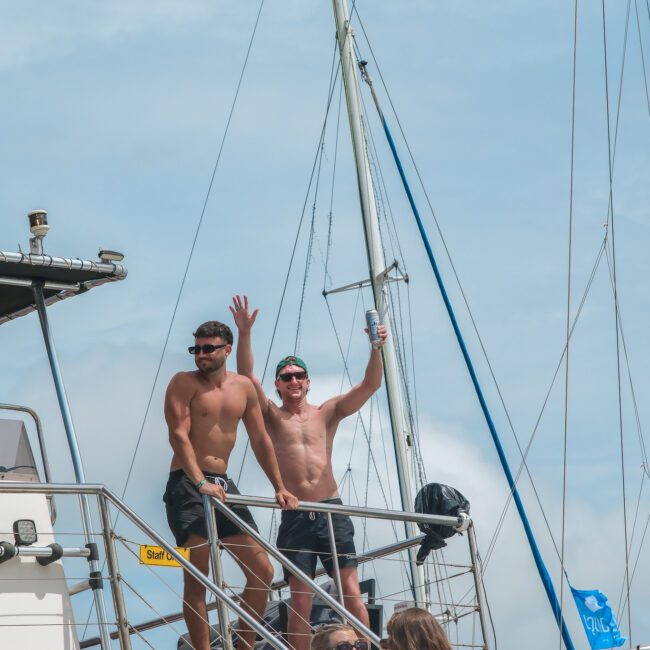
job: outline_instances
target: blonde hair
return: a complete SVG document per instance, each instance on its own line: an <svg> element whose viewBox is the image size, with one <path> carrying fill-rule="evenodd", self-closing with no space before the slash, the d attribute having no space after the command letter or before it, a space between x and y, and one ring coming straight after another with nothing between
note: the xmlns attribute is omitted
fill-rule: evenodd
<svg viewBox="0 0 650 650"><path fill-rule="evenodd" d="M409 608L392 616L387 625L387 632L389 636L389 650L451 650L451 646L441 626L428 611L418 608Z"/></svg>
<svg viewBox="0 0 650 650"><path fill-rule="evenodd" d="M329 624L319 627L312 638L311 646L311 650L329 650L329 638L332 632L343 630L350 631L356 634L354 630L351 626L344 624Z"/></svg>

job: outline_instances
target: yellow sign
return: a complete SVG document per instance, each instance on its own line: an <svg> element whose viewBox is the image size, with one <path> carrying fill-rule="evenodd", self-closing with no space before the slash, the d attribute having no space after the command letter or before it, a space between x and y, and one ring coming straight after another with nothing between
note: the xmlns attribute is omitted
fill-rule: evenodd
<svg viewBox="0 0 650 650"><path fill-rule="evenodd" d="M173 556L162 548L157 546L140 545L139 559L141 564L161 566L178 567L182 566L173 558ZM188 548L180 547L176 547L176 549L185 559L189 560L190 555L190 551Z"/></svg>

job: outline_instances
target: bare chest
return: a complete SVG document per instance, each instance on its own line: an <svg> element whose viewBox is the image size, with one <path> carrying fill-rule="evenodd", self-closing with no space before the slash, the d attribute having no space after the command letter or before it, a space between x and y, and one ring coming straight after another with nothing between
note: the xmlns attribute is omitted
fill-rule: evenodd
<svg viewBox="0 0 650 650"><path fill-rule="evenodd" d="M245 412L246 404L246 397L243 391L235 387L221 388L213 387L205 388L201 387L197 392L191 402L190 409L193 424L208 423L216 423L226 428L229 424L236 424Z"/></svg>
<svg viewBox="0 0 650 650"><path fill-rule="evenodd" d="M298 447L316 452L327 449L331 438L328 434L327 422L324 416L317 408L307 415L287 414L280 412L276 416L273 428L274 442L285 448Z"/></svg>

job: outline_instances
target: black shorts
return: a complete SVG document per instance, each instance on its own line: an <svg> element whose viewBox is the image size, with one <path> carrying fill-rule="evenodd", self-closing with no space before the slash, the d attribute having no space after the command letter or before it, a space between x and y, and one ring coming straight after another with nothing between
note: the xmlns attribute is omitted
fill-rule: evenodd
<svg viewBox="0 0 650 650"><path fill-rule="evenodd" d="M208 535L204 512L203 497L189 478L181 468L170 473L163 499L166 505L166 511L168 523L178 546L183 546L191 533L208 540ZM235 523L215 509L217 531L220 539L245 534ZM214 483L219 483L227 493L236 495L240 494L235 484L227 475L204 472L206 479ZM258 532L256 524L247 506L233 506L232 511Z"/></svg>
<svg viewBox="0 0 650 650"><path fill-rule="evenodd" d="M315 575L317 559L319 557L329 576L333 576L333 565L326 513L295 511L283 511L277 539L277 547L286 557L311 578ZM339 568L356 567L358 564L354 542L354 527L349 515L332 514L332 519ZM341 499L335 498L321 501L324 503L341 504ZM284 568L284 577L287 581L291 574Z"/></svg>

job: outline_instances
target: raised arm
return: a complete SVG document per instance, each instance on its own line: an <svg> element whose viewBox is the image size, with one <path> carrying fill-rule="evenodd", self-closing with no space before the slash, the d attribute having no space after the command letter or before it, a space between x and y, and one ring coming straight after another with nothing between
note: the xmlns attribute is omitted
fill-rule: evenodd
<svg viewBox="0 0 650 650"><path fill-rule="evenodd" d="M258 397L260 407L264 416L268 414L269 401L263 390L261 383L254 374L254 361L251 342L251 331L259 311L257 308L250 314L248 297L236 295L233 299L233 306L229 307L238 330L238 336L236 353L237 367L237 372L242 375L249 378L252 382Z"/></svg>
<svg viewBox="0 0 650 650"><path fill-rule="evenodd" d="M284 487L272 442L265 428L257 394L251 382L247 379L242 379L245 383L245 388L247 396L247 403L245 412L242 418L248 434L253 452L260 465L274 487L276 499L283 509L291 509L296 507L298 503L297 498Z"/></svg>
<svg viewBox="0 0 650 650"><path fill-rule="evenodd" d="M383 373L383 365L381 352L381 348L385 343L387 336L386 328L382 325L379 325L378 330L380 338L379 342L372 347L369 360L363 380L348 392L333 399L334 415L339 420L359 411L369 398L378 390L381 385Z"/></svg>
<svg viewBox="0 0 650 650"><path fill-rule="evenodd" d="M190 405L194 392L192 384L184 373L177 373L171 380L166 392L164 410L165 418L167 423L170 443L175 455L184 471L195 486L203 483L197 490L203 494L208 494L224 501L225 493L220 486L205 481L205 476L197 461L195 452L190 440L191 420Z"/></svg>

